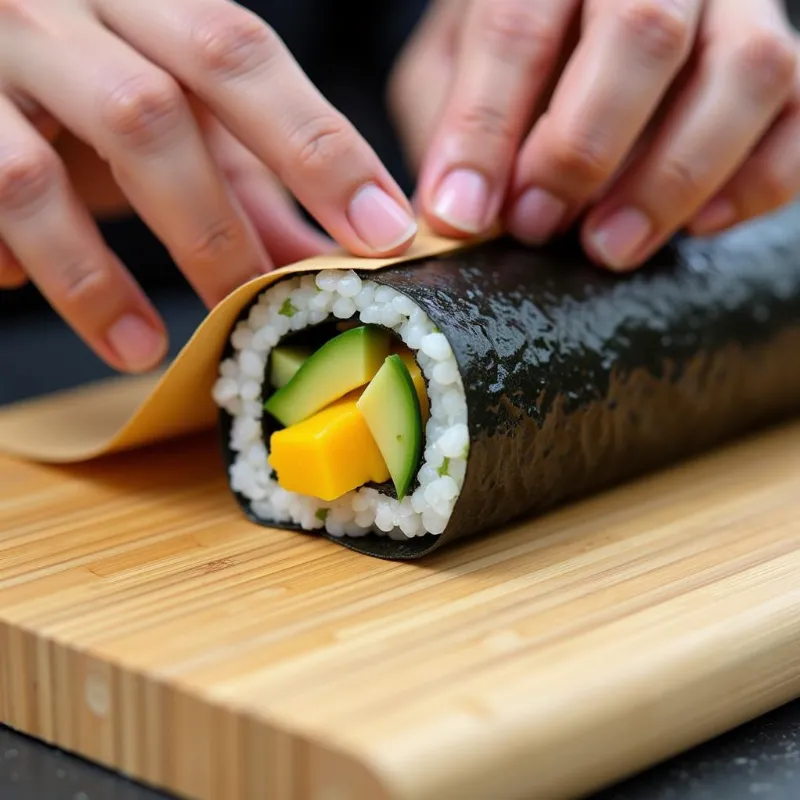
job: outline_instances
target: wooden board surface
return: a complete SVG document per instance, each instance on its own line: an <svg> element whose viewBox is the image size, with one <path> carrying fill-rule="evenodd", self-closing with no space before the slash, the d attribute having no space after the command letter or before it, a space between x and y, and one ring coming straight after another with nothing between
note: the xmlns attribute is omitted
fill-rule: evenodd
<svg viewBox="0 0 800 800"><path fill-rule="evenodd" d="M668 756L800 694L800 427L797 422L416 564L377 561L303 534L263 530L243 520L228 493L214 436L199 436L78 466L60 467L0 459L0 720L156 786L199 800L351 800L533 799L575 797Z"/></svg>

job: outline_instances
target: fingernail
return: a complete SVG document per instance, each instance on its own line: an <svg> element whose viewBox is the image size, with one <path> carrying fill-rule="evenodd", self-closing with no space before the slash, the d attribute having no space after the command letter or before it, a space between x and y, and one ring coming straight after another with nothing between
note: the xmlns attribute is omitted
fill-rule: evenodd
<svg viewBox="0 0 800 800"><path fill-rule="evenodd" d="M107 337L111 346L123 361L128 369L134 371L139 371L151 368L163 358L166 350L166 338L141 317L129 313L118 319L108 330Z"/></svg>
<svg viewBox="0 0 800 800"><path fill-rule="evenodd" d="M737 219L736 207L729 199L720 197L713 200L703 208L691 222L689 227L694 235L703 235L713 233L729 226Z"/></svg>
<svg viewBox="0 0 800 800"><path fill-rule="evenodd" d="M475 234L482 232L487 224L486 216L488 211L489 197L489 189L485 177L475 170L461 168L451 171L442 181L435 198L433 209L435 215L450 226L466 233Z"/></svg>
<svg viewBox="0 0 800 800"><path fill-rule="evenodd" d="M567 211L567 203L546 191L538 188L532 188L527 190L519 197L510 214L508 222L509 232L516 238L527 244L534 245L542 244L553 236L560 225Z"/></svg>
<svg viewBox="0 0 800 800"><path fill-rule="evenodd" d="M631 260L652 233L653 227L648 217L640 211L634 208L625 208L616 212L589 237L590 243L601 259L611 268L622 269L628 266Z"/></svg>
<svg viewBox="0 0 800 800"><path fill-rule="evenodd" d="M348 211L348 218L355 231L368 247L378 252L389 251L406 242L414 236L418 227L412 216L383 190L374 184L367 184L359 189L351 200Z"/></svg>

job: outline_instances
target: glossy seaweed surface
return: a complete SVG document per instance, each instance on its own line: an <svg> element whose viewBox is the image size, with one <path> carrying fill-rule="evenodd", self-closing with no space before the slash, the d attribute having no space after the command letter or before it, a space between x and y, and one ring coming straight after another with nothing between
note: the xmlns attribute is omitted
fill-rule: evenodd
<svg viewBox="0 0 800 800"><path fill-rule="evenodd" d="M397 559L417 558L455 539L482 533L690 455L800 409L800 204L747 224L712 239L677 239L634 274L614 276L591 265L573 240L535 251L504 239L439 258L410 263L369 274L369 278L399 290L420 305L449 339L458 362L467 394L471 449L465 484L446 532L401 543L379 536L335 540L369 555Z"/></svg>

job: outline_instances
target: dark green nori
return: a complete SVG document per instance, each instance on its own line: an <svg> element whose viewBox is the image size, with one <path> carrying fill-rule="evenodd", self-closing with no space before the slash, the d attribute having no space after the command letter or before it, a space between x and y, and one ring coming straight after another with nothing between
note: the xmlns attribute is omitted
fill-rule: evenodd
<svg viewBox="0 0 800 800"><path fill-rule="evenodd" d="M592 266L573 239L534 251L504 238L443 257L408 263L362 276L400 291L422 307L451 343L466 390L471 447L465 482L446 532L402 542L379 536L334 539L359 552L390 559L415 559L455 539L482 533L699 452L759 426L777 421L800 408L800 203L707 240L678 237L637 272L619 277Z"/></svg>

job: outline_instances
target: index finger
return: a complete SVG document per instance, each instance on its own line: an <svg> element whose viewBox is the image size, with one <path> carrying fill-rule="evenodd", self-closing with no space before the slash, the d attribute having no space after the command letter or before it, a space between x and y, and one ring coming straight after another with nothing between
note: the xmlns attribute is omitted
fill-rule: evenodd
<svg viewBox="0 0 800 800"><path fill-rule="evenodd" d="M244 145L258 156L284 183L333 238L350 251L364 256L389 255L404 251L417 231L411 206L373 150L343 115L331 106L303 72L275 31L254 14L224 0L143 0L135 5L127 0L95 0L101 20L153 62L166 69L197 95Z"/></svg>
<svg viewBox="0 0 800 800"><path fill-rule="evenodd" d="M435 229L447 235L479 234L492 227L503 202L516 153L530 121L543 99L556 67L578 4L575 0L472 0L465 12L464 26L452 86L422 169L419 192L422 205Z"/></svg>
<svg viewBox="0 0 800 800"><path fill-rule="evenodd" d="M508 223L509 230L521 240L536 244L550 237L562 223L600 191L624 163L691 53L704 0L596 0L587 7L593 12L586 22L584 33L560 78L548 112L538 121L520 151L515 169ZM564 211L557 224L543 230L534 208L542 207L544 197L549 204L557 203Z"/></svg>

